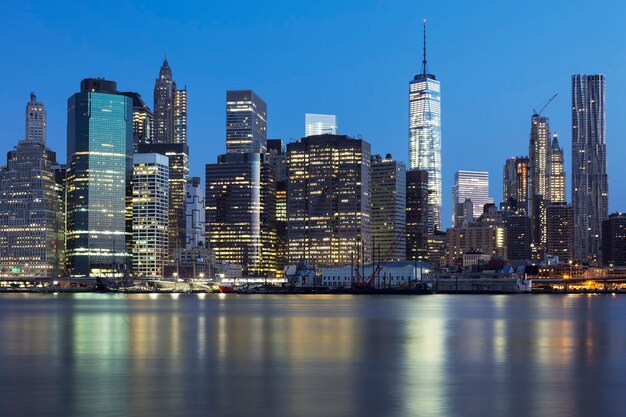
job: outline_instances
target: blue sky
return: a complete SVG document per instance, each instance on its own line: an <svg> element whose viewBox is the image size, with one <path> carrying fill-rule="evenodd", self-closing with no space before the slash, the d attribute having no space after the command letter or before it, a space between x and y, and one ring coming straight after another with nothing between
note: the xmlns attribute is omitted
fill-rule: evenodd
<svg viewBox="0 0 626 417"><path fill-rule="evenodd" d="M421 20L429 19L429 68L442 82L442 137L444 224L450 219L450 189L456 169L488 170L491 174L490 193L498 202L501 197L501 170L506 157L527 154L531 111L558 91L559 95L545 111L565 148L569 189L571 152L570 76L575 73L604 73L607 78L607 144L611 211L626 211L626 177L619 169L626 151L626 39L624 27L626 6L618 1L429 1L321 0L315 1L184 1L6 1L0 7L1 76L0 117L3 151L8 151L23 135L23 112L30 91L35 91L48 108L49 145L65 162L66 142L66 99L78 90L81 78L99 76L117 81L119 90L139 92L151 107L153 86L166 49L177 84L189 89L189 138L192 174L203 177L203 166L225 150L225 90L251 87L268 102L268 137L299 138L304 132L304 112L337 113L341 133L361 136L370 142L374 153L391 153L397 159L408 160L408 82L421 67Z"/></svg>

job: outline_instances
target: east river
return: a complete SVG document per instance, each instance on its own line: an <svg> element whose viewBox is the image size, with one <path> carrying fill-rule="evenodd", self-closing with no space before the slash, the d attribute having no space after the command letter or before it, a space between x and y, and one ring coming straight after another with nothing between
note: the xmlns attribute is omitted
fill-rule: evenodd
<svg viewBox="0 0 626 417"><path fill-rule="evenodd" d="M77 294L0 294L0 416L252 416L269 417L292 416L403 416L626 416L626 296L596 295L490 295L372 296L310 295L303 296L171 294L149 295Z"/></svg>

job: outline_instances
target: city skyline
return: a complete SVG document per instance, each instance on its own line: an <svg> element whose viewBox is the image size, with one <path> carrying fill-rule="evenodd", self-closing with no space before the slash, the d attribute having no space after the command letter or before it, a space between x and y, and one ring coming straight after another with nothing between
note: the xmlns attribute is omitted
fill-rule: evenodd
<svg viewBox="0 0 626 417"><path fill-rule="evenodd" d="M197 42L177 44L172 41L181 38L180 22L193 21L192 9L181 8L174 25L160 34L140 52L117 43L107 43L90 51L73 41L63 49L58 28L47 17L68 11L62 5L57 12L43 7L35 12L24 9L8 10L16 22L39 15L34 24L49 36L42 42L51 52L35 49L54 68L42 72L34 65L34 75L26 80L13 65L4 69L6 76L15 80L3 91L0 109L8 144L23 138L23 126L20 115L24 95L33 90L48 107L48 146L60 155L65 153L65 127L64 102L74 90L75 83L86 76L101 75L118 82L122 91L138 91L147 102L152 101L153 77L166 49L172 70L189 88L189 143L192 151L190 175L202 176L204 163L213 161L222 152L224 132L223 94L227 89L252 88L268 102L268 137L283 137L286 142L299 139L303 114L312 109L323 109L342 118L342 131L353 136L358 134L371 143L373 153L392 153L395 158L408 164L406 121L409 117L406 102L406 82L419 68L421 57L421 20L427 16L429 23L429 61L436 63L437 78L442 80L442 156L443 190L451 189L455 170L488 170L492 178L491 192L497 202L501 199L501 161L508 157L523 154L527 138L527 113L555 92L561 93L544 114L550 118L552 131L558 132L565 154L565 170L571 179L571 118L568 99L571 75L577 73L605 73L609 87L607 97L607 132L608 166L611 190L623 189L626 180L616 174L618 156L626 147L618 140L626 124L618 118L626 86L620 79L626 61L613 57L607 51L620 47L620 42L607 38L605 31L615 29L617 13L596 26L597 32L578 46L586 51L585 57L565 58L570 46L556 56L533 55L529 40L519 40L529 29L516 27L502 33L505 23L488 20L498 12L509 19L514 12L496 5L492 11L480 4L474 11L462 6L459 10L419 9L402 17L409 5L401 2L384 8L375 2L356 8L353 3L337 6L339 15L351 21L357 14L372 15L379 12L382 22L395 26L389 35L400 41L391 51L381 49L385 42L376 40L377 30L368 29L361 40L353 36L344 37L340 45L327 51L334 56L347 47L351 50L333 66L305 61L297 54L296 69L285 70L272 58L254 70L227 65L224 69L211 67L196 68L202 59L189 48ZM246 12L236 27L243 34L268 32L270 38L288 33L299 34L302 29L295 26L287 13L271 8L272 14L262 13L255 27L253 17ZM550 27L543 36L550 44L566 42L566 36L584 16L572 8L565 11L551 3L539 19L548 21L558 13L564 13L561 31ZM466 128L469 117L467 108L482 108L497 115L489 132L472 132ZM464 12L484 23L484 29L469 32L468 41L454 39L470 23L464 23L449 32L452 23L443 18L449 15L452 22L459 22ZM493 39L496 34L511 43L495 52L483 50L474 43ZM483 97L469 96L470 87L488 79L494 90ZM216 31L216 40L224 39L235 29L195 28L192 32L206 35ZM614 191L608 212L620 211L626 204L626 197ZM209 44L212 59L229 58L231 53L213 41ZM365 79L375 100L347 100L341 96L359 96ZM32 58L20 55L19 48L9 46L7 59L28 64ZM451 218L449 195L443 191L442 218L445 227ZM379 53L376 63L361 55L366 42ZM308 77L306 95L302 96L300 86L294 84L296 75ZM67 27L68 39L78 36L82 23L74 22ZM71 62L73 54L84 54L84 59L66 70L65 62ZM157 3L150 18L140 24L141 28L163 12ZM471 55L475 59L475 66L468 68L457 64ZM323 18L312 11L307 29ZM125 10L129 19L140 12L129 5ZM278 59L278 51L269 44L264 50ZM84 34L86 44L91 45L99 36ZM364 60L357 72L347 61ZM372 84L372 71L386 75ZM1 33L8 36L16 29L4 27ZM267 30L273 22L279 22L279 29ZM571 183L568 179L566 196L571 196ZM529 14L521 14L519 22L530 18ZM543 70L541 79L537 80L535 73ZM545 63L560 62L547 69ZM197 11L201 15L208 11L208 7ZM501 47L505 40L494 40ZM165 42L167 34L176 35ZM496 152L483 152L494 147ZM123 29L116 36L127 34ZM600 38L607 44L598 44Z"/></svg>

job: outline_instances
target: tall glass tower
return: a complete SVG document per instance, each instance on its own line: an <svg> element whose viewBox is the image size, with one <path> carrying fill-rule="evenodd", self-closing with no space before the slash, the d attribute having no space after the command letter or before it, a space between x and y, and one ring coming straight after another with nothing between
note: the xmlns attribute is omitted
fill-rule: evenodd
<svg viewBox="0 0 626 417"><path fill-rule="evenodd" d="M605 75L585 75L579 74L572 76L572 202L574 209L574 235L575 245L574 252L575 258L580 260L597 261L600 255L602 236L602 221L608 219L608 183L605 132Z"/></svg>
<svg viewBox="0 0 626 417"><path fill-rule="evenodd" d="M442 184L441 169L441 122L440 99L440 83L433 74L427 73L426 46L426 24L424 21L424 44L422 68L422 73L415 75L409 86L409 168L428 171L429 189L429 203L432 207L432 224L437 229L441 229Z"/></svg>
<svg viewBox="0 0 626 417"><path fill-rule="evenodd" d="M84 79L81 83L81 91L68 99L67 158L70 165L68 170L67 203L68 207L67 254L68 269L71 276L88 277L122 276L130 263L129 245L132 231L130 211L133 134L133 101L130 97L117 93L117 86L115 82L102 79Z"/></svg>

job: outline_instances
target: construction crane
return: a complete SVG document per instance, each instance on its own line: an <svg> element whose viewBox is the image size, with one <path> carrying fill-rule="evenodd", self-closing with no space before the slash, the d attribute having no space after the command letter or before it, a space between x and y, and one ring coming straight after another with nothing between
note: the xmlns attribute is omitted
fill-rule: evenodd
<svg viewBox="0 0 626 417"><path fill-rule="evenodd" d="M533 109L533 117L539 117L541 114L550 103L557 97L559 93L556 93L548 100L542 106L538 112L536 109Z"/></svg>

